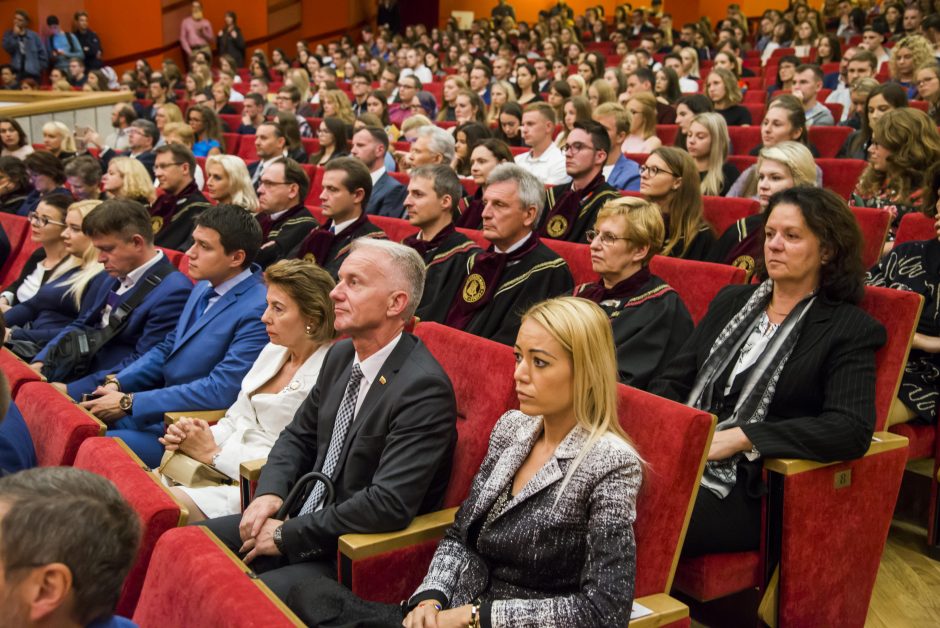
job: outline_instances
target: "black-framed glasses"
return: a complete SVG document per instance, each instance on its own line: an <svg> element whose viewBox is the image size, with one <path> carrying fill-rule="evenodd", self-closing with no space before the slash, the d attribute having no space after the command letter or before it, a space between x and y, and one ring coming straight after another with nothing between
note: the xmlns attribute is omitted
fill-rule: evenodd
<svg viewBox="0 0 940 628"><path fill-rule="evenodd" d="M606 246L610 246L614 244L619 240L628 241L629 238L616 236L608 232L603 232L594 230L585 231L585 238L588 243L592 243L596 238L600 237L602 245Z"/></svg>
<svg viewBox="0 0 940 628"><path fill-rule="evenodd" d="M589 145L579 142L567 143L565 147L565 152L580 152L584 150L590 150L596 152L597 149L593 146Z"/></svg>
<svg viewBox="0 0 940 628"><path fill-rule="evenodd" d="M64 222L51 219L45 216L40 215L35 211L33 211L28 213L27 217L29 221L42 227L48 226L50 224L61 226L65 226Z"/></svg>
<svg viewBox="0 0 940 628"><path fill-rule="evenodd" d="M291 182L283 181L274 181L262 178L259 183L259 184L267 187L283 185L291 185Z"/></svg>
<svg viewBox="0 0 940 628"><path fill-rule="evenodd" d="M651 177L656 177L661 173L665 173L670 175L674 177L680 176L668 170L660 168L656 166L648 166L644 164L644 165L639 166L639 172L641 176L649 175Z"/></svg>

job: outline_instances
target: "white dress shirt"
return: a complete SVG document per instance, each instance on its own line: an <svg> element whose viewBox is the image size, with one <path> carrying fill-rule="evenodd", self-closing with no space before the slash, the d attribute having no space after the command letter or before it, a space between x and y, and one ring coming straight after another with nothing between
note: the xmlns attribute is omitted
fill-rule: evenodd
<svg viewBox="0 0 940 628"><path fill-rule="evenodd" d="M550 143L548 148L538 157L534 157L531 150L515 157L515 163L525 168L545 184L554 186L567 183L571 180L566 171L565 157L556 144Z"/></svg>
<svg viewBox="0 0 940 628"><path fill-rule="evenodd" d="M365 360L360 361L358 354L354 359L354 363L359 365L363 375L359 388L353 421L357 416L362 404L373 382L375 381L385 362L393 351L402 337L402 333L399 333L387 344Z"/></svg>

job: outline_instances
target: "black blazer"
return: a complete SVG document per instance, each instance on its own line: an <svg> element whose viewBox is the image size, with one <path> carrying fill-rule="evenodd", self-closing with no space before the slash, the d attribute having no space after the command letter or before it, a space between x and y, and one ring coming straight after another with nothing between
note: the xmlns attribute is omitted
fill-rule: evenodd
<svg viewBox="0 0 940 628"><path fill-rule="evenodd" d="M407 188L386 172L377 181L373 187L366 210L366 214L404 218L404 201L407 194Z"/></svg>
<svg viewBox="0 0 940 628"><path fill-rule="evenodd" d="M875 423L875 353L886 341L885 328L859 308L851 304L834 302L819 296L809 311L800 336L782 372L767 416L762 423L745 426L743 430L764 457L794 457L826 462L858 458L868 450ZM687 401L697 375L714 341L729 320L742 308L758 285L729 285L715 297L707 313L683 347L650 388L651 392L682 403Z"/></svg>
<svg viewBox="0 0 940 628"><path fill-rule="evenodd" d="M416 515L439 509L450 477L452 453L456 439L456 403L450 379L422 342L412 334L404 333L369 390L350 428L333 476L336 493L335 504L313 513L289 519L283 526L283 544L290 562L325 559L335 556L338 537L343 534L382 532L405 528ZM308 472L322 468L333 430L333 425L353 365L354 349L351 340L341 340L331 348L324 361L316 386L274 444L258 483L256 495L273 494L284 498L298 478ZM297 512L306 498L297 502Z"/></svg>

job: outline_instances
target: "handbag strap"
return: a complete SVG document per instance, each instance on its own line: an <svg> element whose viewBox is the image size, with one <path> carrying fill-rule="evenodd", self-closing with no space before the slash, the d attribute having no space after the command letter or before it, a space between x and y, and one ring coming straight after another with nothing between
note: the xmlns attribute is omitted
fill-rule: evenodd
<svg viewBox="0 0 940 628"><path fill-rule="evenodd" d="M109 317L109 323L105 330L103 344L119 332L127 322L130 315L139 304L161 283L164 278L176 270L170 263L158 265L143 281L143 285L139 286L126 300L114 308Z"/></svg>

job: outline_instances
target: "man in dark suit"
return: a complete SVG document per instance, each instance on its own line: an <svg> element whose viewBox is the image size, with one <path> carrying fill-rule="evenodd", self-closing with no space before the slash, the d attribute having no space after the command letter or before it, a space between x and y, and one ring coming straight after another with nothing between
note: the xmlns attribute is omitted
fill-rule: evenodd
<svg viewBox="0 0 940 628"><path fill-rule="evenodd" d="M336 576L335 557L338 537L345 533L390 531L406 527L416 515L432 511L440 505L448 482L455 438L456 403L449 378L421 341L404 330L422 296L425 266L417 252L391 241L358 240L339 271L339 283L331 293L336 313L335 330L350 338L337 342L326 356L316 386L272 448L259 481L255 498L243 514L215 519L205 522L232 550L246 553L245 559L275 593L285 599L293 583L314 575ZM320 471L333 479L336 501L325 504L322 484L315 483L293 507L286 521L274 518L294 482L309 471Z"/></svg>
<svg viewBox="0 0 940 628"><path fill-rule="evenodd" d="M184 305L192 289L190 280L174 268L162 253L154 248L150 217L144 206L134 201L114 199L104 202L84 219L82 229L99 251L99 259L114 280L102 282L99 289L85 296L85 305L76 320L67 326L38 353L32 366L39 371L52 348L70 331L100 329L109 323L111 314L158 272L167 273L155 288L133 309L122 329L94 354L88 375L66 378L71 384L68 391L76 400L85 392L93 390L96 382L128 365L162 340L176 325Z"/></svg>
<svg viewBox="0 0 940 628"><path fill-rule="evenodd" d="M320 225L303 203L309 190L310 182L301 165L289 158L279 158L267 168L259 186L259 210L256 216L262 231L262 245L256 261L263 269L283 258L301 242L311 231Z"/></svg>
<svg viewBox="0 0 940 628"><path fill-rule="evenodd" d="M147 170L150 177L155 177L153 168L156 155L153 150L159 138L159 132L155 124L149 120L143 119L137 119L132 122L126 131L128 147L128 151L116 151L110 148L95 131L89 130L85 137L86 145L100 147L99 158L103 171L107 171L111 159L121 156L130 157L140 162Z"/></svg>
<svg viewBox="0 0 940 628"><path fill-rule="evenodd" d="M361 161L368 169L371 175L373 186L366 210L366 214L401 218L404 214L403 204L408 189L388 174L385 167L385 158L389 145L389 139L384 129L376 127L367 127L359 130L353 137L350 154Z"/></svg>
<svg viewBox="0 0 940 628"><path fill-rule="evenodd" d="M109 436L122 438L149 467L158 467L163 450L158 440L163 434L163 416L166 411L225 409L235 402L242 380L269 339L261 319L266 307L266 292L260 267L252 263L261 245L261 230L253 215L234 205L218 205L202 213L197 219L193 234L194 244L188 251L190 275L199 282L193 290L173 331L161 342L128 366L96 383L95 397L81 405L110 425Z"/></svg>
<svg viewBox="0 0 940 628"><path fill-rule="evenodd" d="M164 144L155 150L156 158L154 168L159 185L163 193L151 204L150 211L155 245L179 251L188 250L192 243L192 235L196 218L211 205L204 195L200 192L193 176L198 166L190 149L183 144Z"/></svg>

